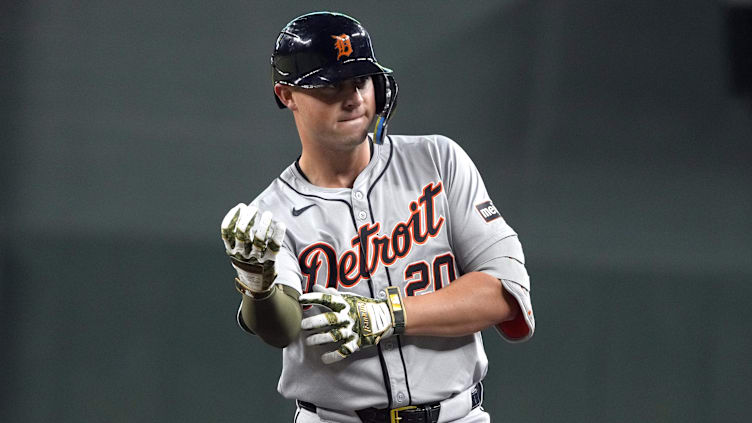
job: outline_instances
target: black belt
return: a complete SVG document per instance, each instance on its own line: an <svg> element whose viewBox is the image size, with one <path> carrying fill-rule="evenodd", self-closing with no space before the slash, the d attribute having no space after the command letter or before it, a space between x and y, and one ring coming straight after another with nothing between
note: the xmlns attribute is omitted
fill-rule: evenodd
<svg viewBox="0 0 752 423"><path fill-rule="evenodd" d="M394 409L385 409L367 408L355 412L364 423L437 423L441 407L440 403L419 405L403 407ZM483 393L482 383L478 383L471 391L471 410L476 408L481 404ZM297 403L300 408L316 413L317 406L308 402L298 400Z"/></svg>

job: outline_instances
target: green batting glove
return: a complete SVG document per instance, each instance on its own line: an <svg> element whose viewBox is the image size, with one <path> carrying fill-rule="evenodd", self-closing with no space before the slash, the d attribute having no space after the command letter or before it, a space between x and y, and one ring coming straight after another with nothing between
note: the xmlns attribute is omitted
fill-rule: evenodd
<svg viewBox="0 0 752 423"><path fill-rule="evenodd" d="M283 241L286 229L284 223L274 221L271 212L260 212L257 207L240 203L229 211L224 218L221 225L221 234L225 247L226 252L231 259L233 266L237 272L236 288L243 294L261 293L269 290L276 276L275 263L276 256L280 249Z"/></svg>
<svg viewBox="0 0 752 423"><path fill-rule="evenodd" d="M337 349L322 355L322 360L326 365L345 359L360 349L376 345L382 339L404 332L405 316L401 295L396 287L387 288L388 298L384 300L369 298L353 294L341 293L333 289L314 286L314 292L301 295L299 301L301 305L319 305L332 310L302 320L301 329L319 332L306 337L305 343L310 346L332 343L342 343Z"/></svg>

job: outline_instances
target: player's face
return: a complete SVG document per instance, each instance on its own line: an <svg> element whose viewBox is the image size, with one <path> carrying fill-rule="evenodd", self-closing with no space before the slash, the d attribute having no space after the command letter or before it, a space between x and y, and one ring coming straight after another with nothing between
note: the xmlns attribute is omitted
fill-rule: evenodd
<svg viewBox="0 0 752 423"><path fill-rule="evenodd" d="M370 75L347 80L324 87L311 89L294 89L292 95L296 122L301 135L306 137L318 144L334 149L348 148L361 144L366 138L370 124L375 114L375 100L373 84Z"/></svg>

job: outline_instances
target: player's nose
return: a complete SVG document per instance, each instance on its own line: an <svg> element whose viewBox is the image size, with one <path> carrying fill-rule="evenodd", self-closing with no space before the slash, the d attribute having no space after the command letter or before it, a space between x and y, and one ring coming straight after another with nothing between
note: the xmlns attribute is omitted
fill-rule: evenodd
<svg viewBox="0 0 752 423"><path fill-rule="evenodd" d="M362 91L354 81L355 80L348 80L343 82L343 91L345 94L345 99L344 106L349 109L355 108L359 106L364 102L363 95Z"/></svg>

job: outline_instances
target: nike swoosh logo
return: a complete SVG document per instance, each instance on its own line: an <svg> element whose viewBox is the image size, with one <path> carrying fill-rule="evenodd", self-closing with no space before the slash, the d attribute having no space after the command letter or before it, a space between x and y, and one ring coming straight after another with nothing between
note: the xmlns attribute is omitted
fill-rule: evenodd
<svg viewBox="0 0 752 423"><path fill-rule="evenodd" d="M314 206L316 204L311 204L307 206L300 209L296 209L294 206L292 210L292 215L296 217L298 216L308 209Z"/></svg>

